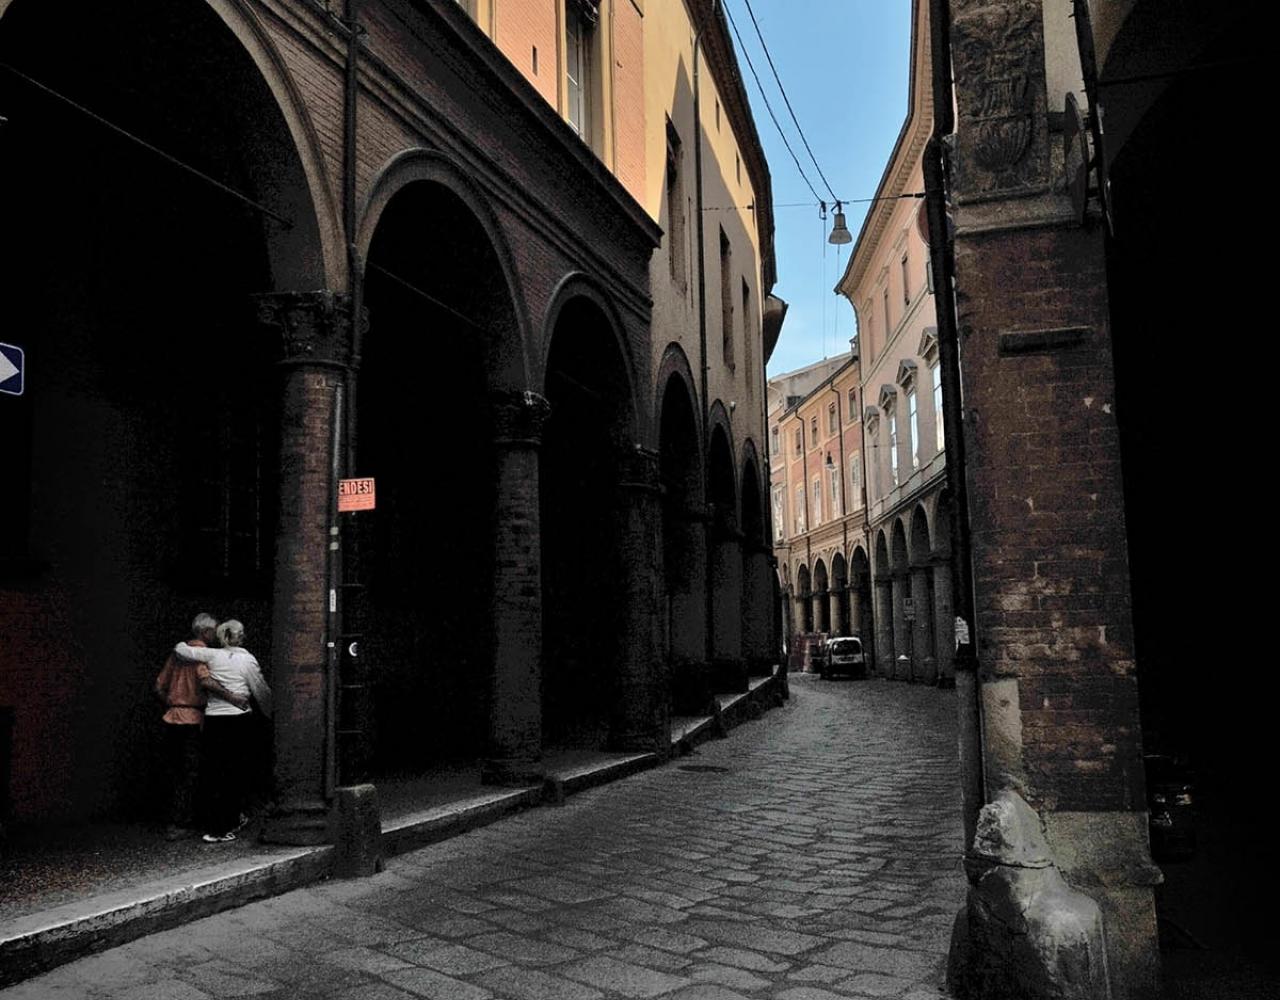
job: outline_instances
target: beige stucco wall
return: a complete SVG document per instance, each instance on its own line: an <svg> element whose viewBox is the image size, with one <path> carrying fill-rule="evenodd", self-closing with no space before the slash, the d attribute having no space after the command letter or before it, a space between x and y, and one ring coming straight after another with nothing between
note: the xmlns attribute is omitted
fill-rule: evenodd
<svg viewBox="0 0 1280 1000"><path fill-rule="evenodd" d="M756 195L739 144L750 140L736 134L722 100L720 84L710 70L704 54L699 55L700 129L694 122L694 25L683 0L646 0L644 19L646 157L644 206L668 234L651 261L655 370L670 342L681 345L697 380L700 364L698 282L696 256L698 212L695 185L695 142L702 142L704 248L708 390L707 409L718 400L729 410L739 470L745 441L753 441L762 462L766 453L761 320L763 303L759 237L752 209ZM679 137L684 198L684 274L672 277L670 261L672 229L666 206L667 118ZM722 316L720 234L722 228L731 249L730 299L732 307L734 365L727 365L722 346ZM749 289L746 321L742 315L742 281Z"/></svg>

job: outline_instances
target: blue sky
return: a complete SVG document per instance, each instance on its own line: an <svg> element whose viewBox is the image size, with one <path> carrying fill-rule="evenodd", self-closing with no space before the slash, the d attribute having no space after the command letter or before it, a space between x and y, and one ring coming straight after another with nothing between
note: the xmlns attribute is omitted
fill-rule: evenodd
<svg viewBox="0 0 1280 1000"><path fill-rule="evenodd" d="M872 198L906 113L910 0L750 0L780 79L817 161L839 199ZM852 244L839 249L826 243L832 220L821 223L814 197L799 173L767 111L741 48L738 59L772 176L778 281L773 291L790 304L782 335L768 366L772 376L847 350L854 328L853 312L847 301L830 292L847 263ZM831 201L795 130L757 38L745 0L721 0L738 29L770 104L804 170L821 198ZM868 205L855 203L846 206L847 224L856 238Z"/></svg>

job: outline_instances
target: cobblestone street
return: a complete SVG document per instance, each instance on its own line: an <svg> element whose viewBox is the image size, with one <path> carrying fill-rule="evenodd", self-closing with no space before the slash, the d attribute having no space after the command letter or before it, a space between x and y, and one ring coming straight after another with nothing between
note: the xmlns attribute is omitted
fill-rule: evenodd
<svg viewBox="0 0 1280 1000"><path fill-rule="evenodd" d="M3 1000L108 997L130 1000L198 1000L215 997L485 1000L588 1000L618 998L827 1000L887 996L926 1000L944 996L941 985L950 926L963 895L953 693L884 681L822 682L808 675L792 679L792 701L693 754L651 771L394 859L373 879L326 883L204 919L65 966L3 992Z"/></svg>

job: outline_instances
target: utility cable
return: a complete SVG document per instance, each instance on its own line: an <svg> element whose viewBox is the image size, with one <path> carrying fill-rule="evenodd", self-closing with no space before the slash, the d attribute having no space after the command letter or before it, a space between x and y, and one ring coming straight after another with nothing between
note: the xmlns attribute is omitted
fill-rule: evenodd
<svg viewBox="0 0 1280 1000"><path fill-rule="evenodd" d="M825 186L833 201L839 201L822 171L805 136L787 95L773 61L757 20L750 0L743 0L747 9L763 51L781 95L799 136L818 174Z"/></svg>
<svg viewBox="0 0 1280 1000"><path fill-rule="evenodd" d="M32 86L86 116L109 130L158 156L172 165L202 180L235 199L278 222L287 229L294 227L292 221L186 162L119 126L70 98L24 73L8 63L0 62L0 67Z"/></svg>
<svg viewBox="0 0 1280 1000"><path fill-rule="evenodd" d="M845 205L871 203L882 201L913 199L919 200L925 197L925 192L909 192L897 195L844 200L839 203ZM813 202L775 203L771 206L775 209L788 208L805 208L822 207L825 203L820 200ZM702 211L719 211L754 210L756 206L752 203L747 205L704 206Z"/></svg>
<svg viewBox="0 0 1280 1000"><path fill-rule="evenodd" d="M767 111L777 130L801 177L817 202L823 201L801 166L799 160L787 139L765 93L759 77L747 51L731 14L726 6L721 6L728 18L729 23L738 42L738 47L746 61L755 81Z"/></svg>

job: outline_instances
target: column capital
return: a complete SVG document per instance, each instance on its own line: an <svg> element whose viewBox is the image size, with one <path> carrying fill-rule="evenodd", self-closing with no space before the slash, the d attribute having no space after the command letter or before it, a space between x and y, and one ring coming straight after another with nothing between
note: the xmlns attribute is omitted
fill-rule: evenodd
<svg viewBox="0 0 1280 1000"><path fill-rule="evenodd" d="M511 447L539 447L543 426L551 411L550 404L544 396L530 390L507 390L490 392L489 397L496 444Z"/></svg>
<svg viewBox="0 0 1280 1000"><path fill-rule="evenodd" d="M265 293L253 296L259 326L276 340L279 363L288 366L310 366L348 369L354 362L354 327L350 296L327 290ZM362 327L367 326L367 313L362 312L360 319Z"/></svg>
<svg viewBox="0 0 1280 1000"><path fill-rule="evenodd" d="M618 487L625 491L638 491L659 494L661 490L658 452L638 444L620 447L618 458Z"/></svg>

